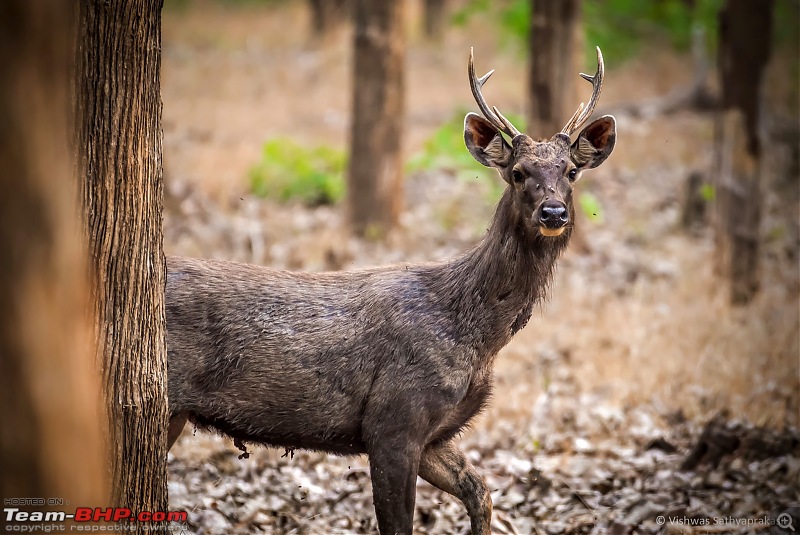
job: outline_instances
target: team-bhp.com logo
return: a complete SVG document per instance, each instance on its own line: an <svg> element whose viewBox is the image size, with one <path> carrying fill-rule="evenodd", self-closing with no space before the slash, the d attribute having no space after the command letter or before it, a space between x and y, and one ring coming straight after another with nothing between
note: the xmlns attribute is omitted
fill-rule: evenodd
<svg viewBox="0 0 800 535"><path fill-rule="evenodd" d="M186 523L189 514L185 511L142 511L135 514L130 508L99 508L77 507L74 513L67 513L63 511L38 511L30 512L7 506L4 510L5 521L9 523L16 522L64 522L68 520L75 522L121 522L125 521L146 523L151 522L171 522Z"/></svg>

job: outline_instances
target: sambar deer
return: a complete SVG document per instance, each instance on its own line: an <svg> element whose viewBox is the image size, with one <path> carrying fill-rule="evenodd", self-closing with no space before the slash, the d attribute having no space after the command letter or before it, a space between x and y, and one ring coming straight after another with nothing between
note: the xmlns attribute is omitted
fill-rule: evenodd
<svg viewBox="0 0 800 535"><path fill-rule="evenodd" d="M287 448L303 448L345 455L368 454L378 526L382 535L411 534L417 475L460 500L467 509L473 535L489 534L492 506L488 486L456 444L455 438L487 403L491 394L494 357L528 321L534 304L544 298L557 259L568 244L574 223L573 187L583 171L599 166L611 153L616 138L614 117L604 116L587 125L572 143L570 135L589 119L600 95L604 70L600 49L596 75L581 75L594 86L588 106L580 106L563 129L548 140L535 140L520 132L482 96L481 88L493 71L477 79L471 51L468 66L470 87L483 116L467 113L464 126L465 146L479 163L496 169L507 184L486 237L474 248L453 260L415 265L395 265L343 272L301 273L222 261L168 258L167 313L170 425L169 446L173 444L187 420L230 436L239 446L244 442Z"/></svg>

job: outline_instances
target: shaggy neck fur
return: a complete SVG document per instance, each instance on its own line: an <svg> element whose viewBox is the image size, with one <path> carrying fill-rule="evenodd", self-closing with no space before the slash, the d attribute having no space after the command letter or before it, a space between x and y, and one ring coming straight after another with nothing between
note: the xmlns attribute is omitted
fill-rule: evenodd
<svg viewBox="0 0 800 535"><path fill-rule="evenodd" d="M456 313L456 321L464 327L479 353L497 353L511 338L527 322L534 304L545 297L557 259L568 244L571 233L570 227L559 237L543 237L520 217L513 205L513 187L507 187L499 203L490 228L482 241L466 254L442 266L436 290L443 304Z"/></svg>

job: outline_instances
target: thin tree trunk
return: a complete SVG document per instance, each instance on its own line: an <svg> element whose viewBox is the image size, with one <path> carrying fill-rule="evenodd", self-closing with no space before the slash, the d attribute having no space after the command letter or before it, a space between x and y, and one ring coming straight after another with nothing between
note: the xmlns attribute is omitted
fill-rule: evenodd
<svg viewBox="0 0 800 535"><path fill-rule="evenodd" d="M738 304L748 302L757 292L759 285L760 230L762 198L760 188L762 169L762 147L759 120L761 113L761 97L763 73L770 56L773 0L756 3L746 0L729 0L720 12L719 68L722 93L722 110L717 118L715 147L716 157L715 189L716 193L714 221L717 271L731 280L731 301Z"/></svg>
<svg viewBox="0 0 800 535"><path fill-rule="evenodd" d="M311 10L312 32L312 37L316 40L325 40L332 36L343 24L347 19L349 0L309 0Z"/></svg>
<svg viewBox="0 0 800 535"><path fill-rule="evenodd" d="M68 149L70 5L59 1L5 0L0 5L0 132L0 290L0 401L4 411L0 431L0 496L8 498L59 498L81 506L107 506L106 468L99 372L95 365L88 310L86 271L81 247L79 217ZM35 512L52 506L19 506L22 512Z"/></svg>
<svg viewBox="0 0 800 535"><path fill-rule="evenodd" d="M381 236L396 223L401 208L402 168L401 148L404 117L404 49L403 0L374 1L370 0L356 0L355 5L355 45L353 111L347 197L350 223L357 234Z"/></svg>
<svg viewBox="0 0 800 535"><path fill-rule="evenodd" d="M747 303L757 291L759 286L759 267L758 262L761 212L760 171L760 159L748 150L746 119L739 109L731 109L721 113L716 127L717 174L716 195L715 237L717 265L717 271L730 280L731 302L736 304Z"/></svg>
<svg viewBox="0 0 800 535"><path fill-rule="evenodd" d="M437 40L441 39L444 32L446 18L445 17L447 0L424 0L424 25L425 35L428 39Z"/></svg>
<svg viewBox="0 0 800 535"><path fill-rule="evenodd" d="M166 482L166 437L167 419L165 309L165 261L162 245L162 212L163 198L161 103L160 94L161 4L160 0L120 2L93 0L79 3L76 69L76 107L78 167L92 275L97 356L102 365L110 431L113 503L136 510L166 510L168 504Z"/></svg>
<svg viewBox="0 0 800 535"><path fill-rule="evenodd" d="M581 53L580 46L582 42L581 13L580 0L532 0L530 40L530 56L528 114L528 134L536 138L549 138L561 130L580 102L576 95Z"/></svg>

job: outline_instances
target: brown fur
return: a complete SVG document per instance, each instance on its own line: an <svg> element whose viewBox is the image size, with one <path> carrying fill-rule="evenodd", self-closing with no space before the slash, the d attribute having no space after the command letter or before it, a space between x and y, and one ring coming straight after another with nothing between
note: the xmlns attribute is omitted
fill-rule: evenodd
<svg viewBox="0 0 800 535"><path fill-rule="evenodd" d="M378 523L382 534L411 533L417 474L460 499L468 509L474 534L490 533L491 503L485 483L452 441L490 399L494 356L529 319L533 305L544 297L558 257L569 242L573 221L572 186L566 174L578 164L569 158L572 148L566 135L538 143L521 134L509 145L482 119L470 113L465 126L468 148L481 163L495 166L508 183L486 237L474 248L455 260L419 265L397 265L345 272L297 273L229 262L170 257L168 261L167 312L171 446L187 418L201 426L215 429L237 440L286 448L309 448L341 454L369 454ZM541 206L548 201L564 203L569 219L562 234L553 238L541 235ZM611 149L597 146L604 160Z"/></svg>

